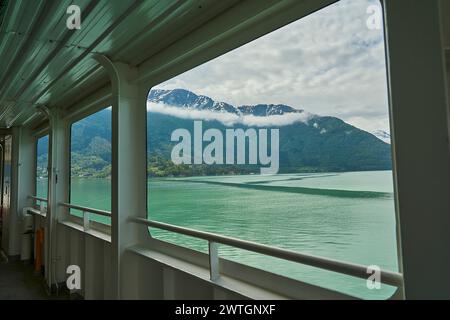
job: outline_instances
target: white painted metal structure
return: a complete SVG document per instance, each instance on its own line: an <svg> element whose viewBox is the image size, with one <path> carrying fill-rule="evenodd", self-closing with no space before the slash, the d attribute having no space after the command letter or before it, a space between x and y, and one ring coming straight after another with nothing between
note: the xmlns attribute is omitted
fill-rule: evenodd
<svg viewBox="0 0 450 320"><path fill-rule="evenodd" d="M238 1L189 0L147 1L79 1L84 15L83 28L77 32L65 28L65 11L70 1L42 1L8 1L1 26L0 41L0 125L4 137L5 163L11 163L10 190L3 191L10 201L2 204L6 218L3 245L10 256L20 253L20 213L35 202L34 170L36 138L46 133L50 134L48 211L35 217L46 229L46 282L52 287L65 281L67 265L79 264L83 271L82 295L87 299L199 299L250 298L347 299L347 295L218 258L216 243L222 243L359 277L363 276L364 267L287 251L238 240L147 221L146 158L146 99L149 88L159 83L334 2L330 0ZM450 298L450 165L448 100L450 88L450 6L448 0L385 0L384 6L393 143L401 274L385 272L381 280L400 288L393 298ZM108 105L112 105L112 227L69 215L69 138L70 124ZM149 235L147 225L190 235L209 241L209 255L154 239ZM109 214L83 207L85 218L90 213Z"/></svg>

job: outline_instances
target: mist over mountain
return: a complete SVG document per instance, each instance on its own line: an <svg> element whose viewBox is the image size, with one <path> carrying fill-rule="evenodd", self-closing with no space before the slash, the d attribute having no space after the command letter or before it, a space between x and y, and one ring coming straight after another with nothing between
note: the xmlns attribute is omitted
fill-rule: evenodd
<svg viewBox="0 0 450 320"><path fill-rule="evenodd" d="M304 110L281 104L264 104L240 106L234 106L225 102L218 102L206 96L198 95L185 89L165 90L155 89L150 91L148 98L147 133L148 171L151 176L205 175L224 174L259 173L259 166L241 165L174 165L170 159L171 149L178 143L170 141L172 132L179 128L187 129L193 134L194 120L203 120L203 129L216 128L224 134L227 128L241 128L245 130L251 127L260 128L279 129L280 173L301 172L387 170L391 169L391 150L389 145L372 134L351 125L335 117L314 115ZM72 176L82 176L106 177L110 174L111 152L111 109L106 109L76 123L72 127ZM44 150L38 150L38 165L43 165L45 154Z"/></svg>

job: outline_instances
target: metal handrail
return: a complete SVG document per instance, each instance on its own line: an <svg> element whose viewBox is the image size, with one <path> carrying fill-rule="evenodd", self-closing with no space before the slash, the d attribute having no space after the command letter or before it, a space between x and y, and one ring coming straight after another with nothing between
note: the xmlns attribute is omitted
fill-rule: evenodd
<svg viewBox="0 0 450 320"><path fill-rule="evenodd" d="M46 216L46 212L47 210L44 204L45 203L46 203L48 207L48 200L44 198L35 196L29 196L29 198L34 200L35 206L38 206L38 203L37 203L39 200L39 211L43 214L41 215Z"/></svg>
<svg viewBox="0 0 450 320"><path fill-rule="evenodd" d="M356 264L300 253L293 251L270 246L226 236L216 234L173 225L134 217L129 221L149 226L198 238L209 241L209 243L218 243L235 247L246 250L251 251L286 260L323 269L364 279L368 279L369 275L367 266ZM401 273L380 270L380 282L389 285L400 287L403 285L403 277Z"/></svg>
<svg viewBox="0 0 450 320"><path fill-rule="evenodd" d="M42 217L46 218L46 212L42 210L33 208L28 208L27 212L28 212L29 214L38 215Z"/></svg>
<svg viewBox="0 0 450 320"><path fill-rule="evenodd" d="M82 211L83 212L87 212L99 215L110 217L111 215L111 213L109 211L96 209L82 206L72 204L68 203L60 202L59 205L69 208Z"/></svg>
<svg viewBox="0 0 450 320"><path fill-rule="evenodd" d="M286 249L266 245L250 241L240 239L198 230L187 228L141 218L133 217L129 221L157 228L209 241L209 253L210 259L211 275L217 274L217 270L213 270L212 265L217 265L218 254L216 250L213 245L218 243L282 259L314 267L364 279L368 278L370 269L366 266L302 253ZM389 271L380 270L380 282L389 285L399 287L403 287L403 277L401 273ZM60 203L60 205L66 207L82 211L85 215L86 212L110 217L112 212L66 203Z"/></svg>
<svg viewBox="0 0 450 320"><path fill-rule="evenodd" d="M35 196L29 196L29 198L39 201L48 203L48 200L47 199Z"/></svg>

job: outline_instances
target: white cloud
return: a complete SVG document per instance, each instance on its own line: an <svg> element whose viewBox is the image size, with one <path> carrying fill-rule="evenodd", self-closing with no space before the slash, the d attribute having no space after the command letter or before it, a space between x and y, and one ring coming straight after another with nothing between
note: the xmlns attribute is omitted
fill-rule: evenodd
<svg viewBox="0 0 450 320"><path fill-rule="evenodd" d="M218 112L207 110L183 109L178 107L160 103L147 102L147 111L164 114L186 119L200 119L206 121L213 121L215 120L220 122L227 126L232 126L236 124L241 124L252 127L268 127L289 125L298 122L302 122L307 123L314 115L307 112L278 115L273 115L264 117L260 117L251 115L240 115L224 112Z"/></svg>
<svg viewBox="0 0 450 320"><path fill-rule="evenodd" d="M165 89L183 88L212 98L217 101L222 101L237 105L245 105L262 103L285 104L300 109L304 109L316 114L336 116L349 123L368 131L381 130L389 131L386 73L383 30L368 30L366 23L369 16L366 12L367 6L378 2L374 0L342 0L337 3L321 10L176 77L158 86Z"/></svg>

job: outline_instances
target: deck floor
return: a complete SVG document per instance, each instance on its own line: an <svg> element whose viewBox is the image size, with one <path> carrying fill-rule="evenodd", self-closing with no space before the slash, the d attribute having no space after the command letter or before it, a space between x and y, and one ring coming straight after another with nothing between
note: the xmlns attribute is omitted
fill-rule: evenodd
<svg viewBox="0 0 450 320"><path fill-rule="evenodd" d="M43 277L35 274L32 265L19 261L6 261L4 257L0 257L0 300L14 300L18 299L31 300L68 299L67 295L61 294L58 296L49 296L47 293Z"/></svg>

